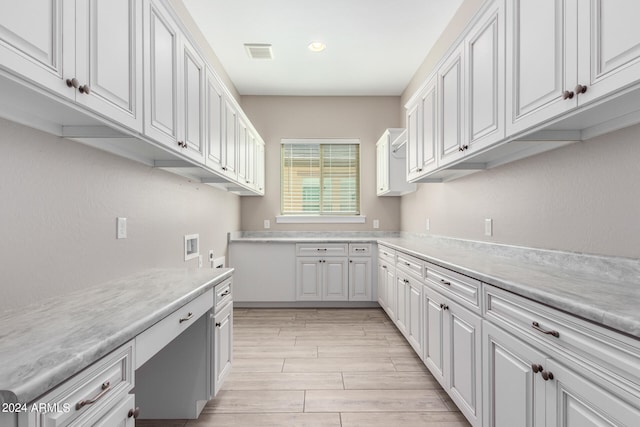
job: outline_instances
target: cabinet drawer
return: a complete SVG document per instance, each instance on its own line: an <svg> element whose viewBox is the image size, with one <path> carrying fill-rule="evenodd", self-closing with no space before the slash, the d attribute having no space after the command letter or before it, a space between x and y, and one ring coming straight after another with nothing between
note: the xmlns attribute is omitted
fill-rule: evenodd
<svg viewBox="0 0 640 427"><path fill-rule="evenodd" d="M52 412L36 413L36 419L29 425L37 425L43 427L58 427L78 421L78 425L82 425L82 420L98 417L120 402L123 396L134 387L133 364L134 341L131 341L103 358L61 385L35 401L30 406L34 404L40 405L47 404L56 409Z"/></svg>
<svg viewBox="0 0 640 427"><path fill-rule="evenodd" d="M348 255L348 243L322 243L318 244L306 243L300 243L296 245L296 255L301 256L344 256Z"/></svg>
<svg viewBox="0 0 640 427"><path fill-rule="evenodd" d="M216 313L230 302L233 300L232 287L232 279L230 278L221 283L215 286L214 293L214 312Z"/></svg>
<svg viewBox="0 0 640 427"><path fill-rule="evenodd" d="M412 256L406 254L399 251L396 256L396 267L405 271L410 272L420 278L424 278L424 261Z"/></svg>
<svg viewBox="0 0 640 427"><path fill-rule="evenodd" d="M136 369L146 362L171 341L185 330L201 316L213 307L214 299L214 290L211 289L174 312L149 328L136 337Z"/></svg>
<svg viewBox="0 0 640 427"><path fill-rule="evenodd" d="M370 256L372 253L372 244L368 243L349 243L349 256Z"/></svg>
<svg viewBox="0 0 640 427"><path fill-rule="evenodd" d="M484 318L525 340L536 342L544 346L551 353L562 350L562 354L569 354L582 360L588 365L597 364L620 374L619 381L631 380L640 387L640 341L626 336L503 290L486 284L484 290L485 305L484 310Z"/></svg>
<svg viewBox="0 0 640 427"><path fill-rule="evenodd" d="M426 263L426 272L427 284L431 286L477 313L481 312L481 282L477 280L448 269L443 268L433 264Z"/></svg>
<svg viewBox="0 0 640 427"><path fill-rule="evenodd" d="M389 248L385 246L379 245L378 250L378 254L379 258L384 260L387 262L395 264L396 260L396 251L393 249Z"/></svg>

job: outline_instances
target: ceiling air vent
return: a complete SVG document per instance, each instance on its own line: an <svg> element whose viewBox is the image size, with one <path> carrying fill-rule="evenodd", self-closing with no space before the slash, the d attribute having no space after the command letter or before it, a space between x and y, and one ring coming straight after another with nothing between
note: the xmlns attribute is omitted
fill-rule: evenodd
<svg viewBox="0 0 640 427"><path fill-rule="evenodd" d="M272 48L272 44L244 44L245 49L249 57L253 59L273 59Z"/></svg>

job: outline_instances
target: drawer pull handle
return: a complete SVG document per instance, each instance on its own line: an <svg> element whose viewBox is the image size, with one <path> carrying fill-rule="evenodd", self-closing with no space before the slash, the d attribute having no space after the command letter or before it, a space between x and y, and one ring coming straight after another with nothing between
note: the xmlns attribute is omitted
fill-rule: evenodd
<svg viewBox="0 0 640 427"><path fill-rule="evenodd" d="M317 251L327 251L327 248L317 248Z"/></svg>
<svg viewBox="0 0 640 427"><path fill-rule="evenodd" d="M410 267L411 265L412 264L408 262L404 262L405 265Z"/></svg>
<svg viewBox="0 0 640 427"><path fill-rule="evenodd" d="M101 389L102 391L92 399L88 399L79 401L76 405L76 410L79 410L85 406L90 405L96 402L103 397L111 390L110 383L111 382L107 381L102 384Z"/></svg>
<svg viewBox="0 0 640 427"><path fill-rule="evenodd" d="M553 372L543 371L541 373L542 378L546 381L555 379L554 378L554 375L551 373Z"/></svg>
<svg viewBox="0 0 640 427"><path fill-rule="evenodd" d="M443 285L451 286L451 282L447 281L446 281L443 279L439 280L441 281L441 283L445 284Z"/></svg>
<svg viewBox="0 0 640 427"><path fill-rule="evenodd" d="M549 331L544 329L540 327L539 323L535 321L533 321L532 324L532 328L536 330L545 334L551 335L557 338L559 338L560 335L558 331L552 330Z"/></svg>
<svg viewBox="0 0 640 427"><path fill-rule="evenodd" d="M181 318L179 319L179 323L182 323L189 320L193 317L193 313L191 312L189 312L186 317Z"/></svg>
<svg viewBox="0 0 640 427"><path fill-rule="evenodd" d="M219 297L223 297L228 295L232 292L230 291L232 290L228 289L227 290L219 295Z"/></svg>
<svg viewBox="0 0 640 427"><path fill-rule="evenodd" d="M136 409L130 409L128 413L128 418L132 418L132 417L136 420L139 415L139 407L134 408Z"/></svg>
<svg viewBox="0 0 640 427"><path fill-rule="evenodd" d="M355 251L360 252L367 250L364 248L355 248Z"/></svg>
<svg viewBox="0 0 640 427"><path fill-rule="evenodd" d="M386 265L382 265L382 268L387 269L387 266Z"/></svg>
<svg viewBox="0 0 640 427"><path fill-rule="evenodd" d="M543 369L542 365L536 364L532 364L532 369L534 373L538 373L543 371L544 367Z"/></svg>

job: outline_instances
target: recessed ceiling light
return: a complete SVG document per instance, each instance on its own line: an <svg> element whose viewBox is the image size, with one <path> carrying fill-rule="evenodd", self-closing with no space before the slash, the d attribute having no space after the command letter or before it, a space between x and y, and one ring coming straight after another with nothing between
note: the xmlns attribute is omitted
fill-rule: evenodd
<svg viewBox="0 0 640 427"><path fill-rule="evenodd" d="M326 49L326 44L320 41L313 41L315 42L312 42L308 45L308 49L312 51L313 52L320 52Z"/></svg>

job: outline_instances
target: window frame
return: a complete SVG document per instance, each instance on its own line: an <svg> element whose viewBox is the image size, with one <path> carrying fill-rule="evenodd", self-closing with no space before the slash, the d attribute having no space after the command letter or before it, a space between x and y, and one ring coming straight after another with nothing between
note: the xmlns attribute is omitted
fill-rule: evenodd
<svg viewBox="0 0 640 427"><path fill-rule="evenodd" d="M280 168L280 215L276 216L276 223L364 223L366 220L366 216L362 214L362 194L361 190L362 186L361 174L362 166L362 147L359 139L331 138L307 138L303 139L282 139L280 146L281 153L280 157L281 161ZM349 144L358 146L357 197L357 207L359 212L356 214L336 214L317 212L308 214L298 213L284 213L283 175L284 171L284 158L283 154L284 146L293 144L332 145L340 145Z"/></svg>

